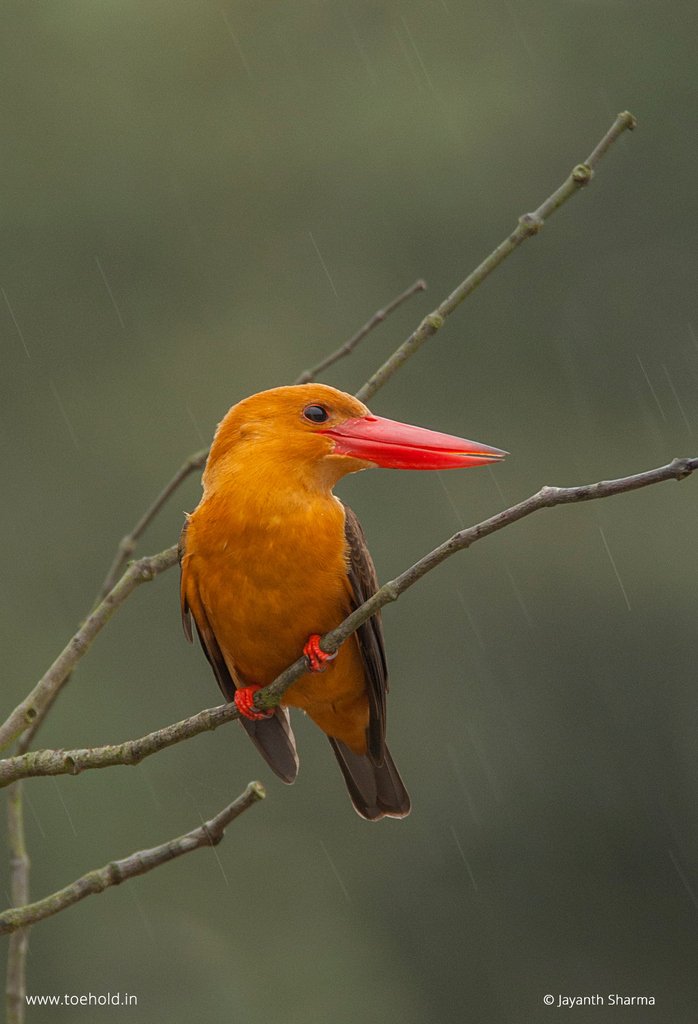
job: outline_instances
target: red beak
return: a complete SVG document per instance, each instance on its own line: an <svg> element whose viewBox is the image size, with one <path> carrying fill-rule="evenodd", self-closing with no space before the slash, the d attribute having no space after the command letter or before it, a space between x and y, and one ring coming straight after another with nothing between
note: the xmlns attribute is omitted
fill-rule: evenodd
<svg viewBox="0 0 698 1024"><path fill-rule="evenodd" d="M335 441L334 453L349 456L374 463L378 466L386 468L432 470L474 466L499 461L508 453L480 443L379 417L370 415L363 417L346 420L337 427L323 431Z"/></svg>

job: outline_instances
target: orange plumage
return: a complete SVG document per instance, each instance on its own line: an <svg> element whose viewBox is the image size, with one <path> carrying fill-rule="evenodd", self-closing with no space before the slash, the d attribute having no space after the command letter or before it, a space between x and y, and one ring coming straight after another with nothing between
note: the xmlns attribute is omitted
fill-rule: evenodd
<svg viewBox="0 0 698 1024"><path fill-rule="evenodd" d="M265 686L300 655L309 636L333 629L376 588L375 572L356 518L331 492L341 476L376 464L403 465L394 428L442 439L446 437L372 417L364 405L354 398L325 385L311 384L274 389L252 396L233 407L218 427L203 477L204 497L187 521L181 541L181 595L185 629L191 612L205 652L226 698L233 700L239 688ZM387 678L380 621L377 615L349 639L322 672L306 672L285 694L283 706L265 721L241 721L275 772L286 782L294 780L298 763L286 706L300 707L329 736L357 811L368 819L408 814L410 800L385 745L385 701ZM457 449L462 464L494 460L496 450L476 445L477 451ZM411 458L425 460L410 434Z"/></svg>

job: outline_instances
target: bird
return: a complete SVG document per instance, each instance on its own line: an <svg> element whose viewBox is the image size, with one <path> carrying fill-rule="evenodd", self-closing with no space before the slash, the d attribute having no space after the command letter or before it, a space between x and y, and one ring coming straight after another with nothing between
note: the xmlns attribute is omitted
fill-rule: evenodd
<svg viewBox="0 0 698 1024"><path fill-rule="evenodd" d="M294 782L300 766L288 708L299 708L328 736L356 812L367 820L405 817L410 811L410 798L386 744L387 662L379 612L367 621L332 655L323 651L318 640L378 590L376 571L356 514L333 494L333 487L347 474L375 467L431 470L472 466L500 461L508 453L480 443L375 416L359 399L323 383L276 387L247 397L233 406L218 425L202 477L203 495L194 512L187 514L179 545L182 621L187 640L193 641L192 619L204 652L226 701L235 701L242 725L274 773L285 783ZM309 670L286 690L280 705L267 712L255 708L253 696L302 655L306 655Z"/></svg>

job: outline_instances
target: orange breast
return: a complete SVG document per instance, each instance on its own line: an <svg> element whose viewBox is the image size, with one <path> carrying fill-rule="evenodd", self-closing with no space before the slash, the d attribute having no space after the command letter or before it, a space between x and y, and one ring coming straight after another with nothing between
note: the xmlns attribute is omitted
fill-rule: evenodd
<svg viewBox="0 0 698 1024"><path fill-rule="evenodd" d="M300 655L310 633L323 633L337 626L352 608L346 564L343 506L332 495L319 495L299 501L245 503L244 507L214 498L204 501L190 517L186 541L185 591L192 609L202 604L233 677L241 685L266 685ZM357 753L364 753L368 710L363 666L357 643L351 637L323 673L306 673L287 691L283 703L304 709L323 731L342 740Z"/></svg>

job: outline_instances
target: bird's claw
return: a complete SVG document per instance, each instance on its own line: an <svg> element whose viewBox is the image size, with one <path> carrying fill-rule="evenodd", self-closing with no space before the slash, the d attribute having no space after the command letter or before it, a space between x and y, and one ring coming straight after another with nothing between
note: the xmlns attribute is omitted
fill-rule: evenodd
<svg viewBox="0 0 698 1024"><path fill-rule="evenodd" d="M234 702L239 713L243 716L251 720L262 720L271 717L274 713L273 709L261 711L254 706L254 697L256 692L262 688L258 685L252 685L236 689L234 697Z"/></svg>
<svg viewBox="0 0 698 1024"><path fill-rule="evenodd" d="M338 652L330 653L325 652L320 646L320 634L311 634L302 651L307 658L311 672L323 672L327 667L327 663L335 659Z"/></svg>

